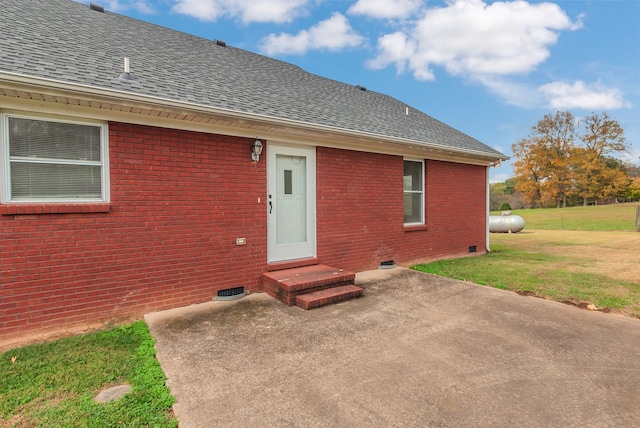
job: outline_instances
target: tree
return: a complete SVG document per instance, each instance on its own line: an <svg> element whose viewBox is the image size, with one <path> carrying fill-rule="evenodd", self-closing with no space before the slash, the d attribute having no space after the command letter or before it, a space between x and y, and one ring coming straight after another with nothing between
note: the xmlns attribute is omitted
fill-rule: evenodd
<svg viewBox="0 0 640 428"><path fill-rule="evenodd" d="M503 183L490 183L490 211L504 210L503 205L508 205L513 209L517 209L524 208L524 206L517 195L514 195L513 188L513 184L509 185L509 183L513 183L514 179L508 179Z"/></svg>
<svg viewBox="0 0 640 428"><path fill-rule="evenodd" d="M512 210L512 209L511 205L508 202L504 202L500 205L499 210L502 211L508 211Z"/></svg>
<svg viewBox="0 0 640 428"><path fill-rule="evenodd" d="M515 189L530 206L538 205L542 207L554 204L558 207L566 206L568 197L582 199L583 204L587 204L589 198L605 198L618 196L624 193L630 182L625 165L614 156L627 150L625 142L624 131L617 121L613 120L605 113L588 116L578 123L570 112L556 112L555 115L547 114L533 127L530 135L512 146L514 155Z"/></svg>
<svg viewBox="0 0 640 428"><path fill-rule="evenodd" d="M626 171L626 166L613 157L598 156L595 153L583 148L576 149L574 164L574 185L576 195L583 199L583 206L586 206L589 198L600 199L612 198L623 194L630 184L630 179Z"/></svg>
<svg viewBox="0 0 640 428"><path fill-rule="evenodd" d="M515 190L520 194L522 201L530 207L541 206L543 181L546 179L544 169L545 169L546 157L543 148L531 139L523 139L511 147L514 155L515 160L513 164L515 175Z"/></svg>
<svg viewBox="0 0 640 428"><path fill-rule="evenodd" d="M515 180L512 178L510 178L504 181L505 188L504 193L510 195L514 194L515 190Z"/></svg>
<svg viewBox="0 0 640 428"><path fill-rule="evenodd" d="M558 207L566 205L567 195L571 188L571 173L570 160L575 147L574 139L575 131L575 121L572 114L568 112L556 112L556 115L547 114L533 127L531 135L512 146L514 156L518 159L514 162L515 182L515 189L522 194L524 199L532 205L536 204L545 205L551 201L556 201Z"/></svg>
<svg viewBox="0 0 640 428"><path fill-rule="evenodd" d="M640 177L635 177L637 178L634 178L628 189L627 194L627 198L634 200L640 200Z"/></svg>
<svg viewBox="0 0 640 428"><path fill-rule="evenodd" d="M581 123L581 130L580 139L585 147L577 149L575 155L574 176L577 195L583 199L583 205L587 205L588 198L604 198L615 197L623 193L630 183L625 165L611 155L624 152L628 149L625 140L624 131L617 121L610 119L606 112L599 115L593 114L585 118Z"/></svg>
<svg viewBox="0 0 640 428"><path fill-rule="evenodd" d="M593 114L585 118L582 124L582 131L580 138L584 145L586 150L594 154L599 158L615 153L625 152L628 148L625 142L624 131L617 121L610 119L606 112L599 115Z"/></svg>

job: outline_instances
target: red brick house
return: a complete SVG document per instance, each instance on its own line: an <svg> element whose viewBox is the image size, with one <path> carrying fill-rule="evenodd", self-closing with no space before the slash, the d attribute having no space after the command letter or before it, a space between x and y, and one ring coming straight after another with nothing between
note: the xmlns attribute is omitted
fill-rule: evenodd
<svg viewBox="0 0 640 428"><path fill-rule="evenodd" d="M66 0L46 1L4 1L0 18L0 201L0 342L31 333L140 315L144 313L211 300L218 291L241 287L252 292L263 292L263 272L320 263L351 271L374 269L387 260L400 264L485 252L487 237L487 168L507 157L478 141L386 95L309 74L298 67L228 46L224 42L206 40Z"/></svg>

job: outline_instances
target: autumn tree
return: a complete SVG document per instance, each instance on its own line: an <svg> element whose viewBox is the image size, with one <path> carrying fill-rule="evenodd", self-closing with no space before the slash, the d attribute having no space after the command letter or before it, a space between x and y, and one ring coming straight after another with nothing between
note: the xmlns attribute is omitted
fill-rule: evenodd
<svg viewBox="0 0 640 428"><path fill-rule="evenodd" d="M547 114L532 129L532 134L512 146L514 155L515 189L530 206L547 206L554 204L558 207L566 206L568 196L581 198L585 206L589 198L601 198L614 197L623 193L630 183L624 164L614 156L626 150L624 131L617 121L613 120L605 113L591 115L578 122L570 112L556 112L555 115Z"/></svg>
<svg viewBox="0 0 640 428"><path fill-rule="evenodd" d="M600 158L617 153L625 152L628 148L625 142L624 130L617 121L611 119L605 112L599 115L594 114L585 118L581 123L582 132L580 138L586 150Z"/></svg>
<svg viewBox="0 0 640 428"><path fill-rule="evenodd" d="M546 161L546 155L542 146L538 144L532 139L527 138L520 141L512 146L514 158L513 167L515 174L515 189L520 195L524 203L532 207L542 207L542 191L546 177L545 167Z"/></svg>
<svg viewBox="0 0 640 428"><path fill-rule="evenodd" d="M554 200L558 207L566 205L567 197L571 189L572 180L570 163L575 147L575 121L571 112L556 112L555 116L547 113L532 129L531 135L512 146L514 156L515 188L524 200L529 202L531 206L539 205L545 206Z"/></svg>
<svg viewBox="0 0 640 428"><path fill-rule="evenodd" d="M631 183L627 191L627 196L629 199L636 200L640 200L640 177L636 177L634 178L633 178Z"/></svg>
<svg viewBox="0 0 640 428"><path fill-rule="evenodd" d="M587 206L588 198L606 198L618 196L629 186L630 180L624 164L614 157L615 155L625 152L628 148L625 142L624 130L617 121L610 118L606 112L598 115L594 114L585 118L581 123L579 137L583 145L575 154L574 176L577 195L583 199L583 205Z"/></svg>
<svg viewBox="0 0 640 428"><path fill-rule="evenodd" d="M578 148L574 156L574 168L573 172L575 192L576 196L582 198L584 207L586 206L589 198L602 199L615 197L623 193L628 187L631 181L626 170L626 166L618 160L614 158L605 156L600 156L584 148Z"/></svg>

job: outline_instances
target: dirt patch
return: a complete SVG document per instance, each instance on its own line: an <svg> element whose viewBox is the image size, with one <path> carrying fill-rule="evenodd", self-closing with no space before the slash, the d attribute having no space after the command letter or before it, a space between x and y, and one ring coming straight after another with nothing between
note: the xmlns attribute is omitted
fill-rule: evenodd
<svg viewBox="0 0 640 428"><path fill-rule="evenodd" d="M566 300L559 302L561 303L581 309L591 311L596 311L608 313L612 311L608 308L598 308L593 304L589 302L581 301ZM514 292L521 296L530 297L541 298L539 299L550 300L543 296L539 295L532 291L524 290L519 290Z"/></svg>
<svg viewBox="0 0 640 428"><path fill-rule="evenodd" d="M518 293L516 294L523 296L528 296L540 298L544 298L543 297L538 295L532 291L524 290L520 290L515 292Z"/></svg>

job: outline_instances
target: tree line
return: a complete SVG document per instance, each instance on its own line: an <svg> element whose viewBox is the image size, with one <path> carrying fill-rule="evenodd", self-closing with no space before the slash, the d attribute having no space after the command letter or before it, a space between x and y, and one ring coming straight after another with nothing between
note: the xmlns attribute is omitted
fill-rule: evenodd
<svg viewBox="0 0 640 428"><path fill-rule="evenodd" d="M591 201L610 198L640 199L640 168L622 161L622 156L629 148L625 139L624 130L617 121L609 117L607 113L593 114L578 121L570 112L559 111L554 114L547 114L533 127L531 134L512 145L514 178L506 181L502 187L496 186L491 190L494 195L499 188L506 194L512 194L518 197L524 207L564 207L568 205L587 205Z"/></svg>

